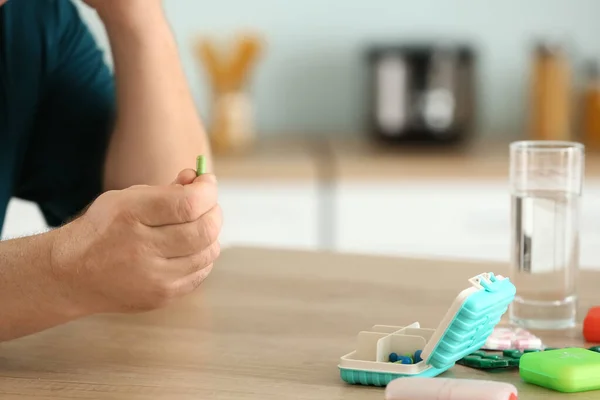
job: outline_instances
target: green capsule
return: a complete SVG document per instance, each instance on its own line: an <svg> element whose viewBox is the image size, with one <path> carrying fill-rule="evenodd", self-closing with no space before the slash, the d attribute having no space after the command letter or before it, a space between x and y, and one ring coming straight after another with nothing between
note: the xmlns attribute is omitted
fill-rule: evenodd
<svg viewBox="0 0 600 400"><path fill-rule="evenodd" d="M206 173L206 160L204 156L200 155L197 157L196 168L196 172L197 176L199 176Z"/></svg>

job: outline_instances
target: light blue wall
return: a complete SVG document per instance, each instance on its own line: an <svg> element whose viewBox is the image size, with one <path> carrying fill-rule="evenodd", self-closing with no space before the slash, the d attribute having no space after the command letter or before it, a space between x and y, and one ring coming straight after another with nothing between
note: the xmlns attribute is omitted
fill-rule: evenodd
<svg viewBox="0 0 600 400"><path fill-rule="evenodd" d="M362 54L365 44L380 39L385 41L415 38L436 38L465 39L477 46L480 52L479 69L480 126L483 133L518 133L524 123L530 46L535 37L567 37L573 49L574 62L589 57L600 57L600 1L596 0L413 0L309 0L297 1L275 0L222 0L210 2L199 0L165 0L165 6L181 49L184 65L201 112L207 114L206 80L193 55L191 45L195 35L201 33L215 33L227 35L241 28L257 28L264 32L269 42L268 51L255 74L252 89L255 97L258 127L264 135L299 132L352 134L361 131L364 112L364 64ZM101 25L86 9L84 14L104 46L106 41Z"/></svg>

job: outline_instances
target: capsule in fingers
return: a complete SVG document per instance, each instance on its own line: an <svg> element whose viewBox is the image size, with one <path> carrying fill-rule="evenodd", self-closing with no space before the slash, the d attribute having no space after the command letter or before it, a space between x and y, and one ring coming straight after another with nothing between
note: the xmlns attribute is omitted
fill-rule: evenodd
<svg viewBox="0 0 600 400"><path fill-rule="evenodd" d="M196 175L198 176L202 175L206 173L206 159L203 155L199 155L198 157L197 155L196 166Z"/></svg>

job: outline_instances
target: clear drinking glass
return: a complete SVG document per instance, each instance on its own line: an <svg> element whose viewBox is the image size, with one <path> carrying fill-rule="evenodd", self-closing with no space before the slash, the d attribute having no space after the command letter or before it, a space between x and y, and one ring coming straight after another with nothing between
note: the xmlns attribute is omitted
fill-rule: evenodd
<svg viewBox="0 0 600 400"><path fill-rule="evenodd" d="M580 204L584 175L584 147L581 143L562 141L521 141L510 144L510 177L512 208L511 268L510 277L517 289L517 295L509 310L510 322L527 329L565 329L576 325L577 291L576 283L579 266L579 229Z"/></svg>

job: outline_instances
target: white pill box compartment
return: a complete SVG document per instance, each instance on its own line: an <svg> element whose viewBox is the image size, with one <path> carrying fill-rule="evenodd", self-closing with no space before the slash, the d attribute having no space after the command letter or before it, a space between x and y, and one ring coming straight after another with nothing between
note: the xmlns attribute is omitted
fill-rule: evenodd
<svg viewBox="0 0 600 400"><path fill-rule="evenodd" d="M480 349L491 334L515 296L516 289L509 279L492 273L484 273L469 279L471 286L460 292L436 329L421 328L418 322L405 326L376 325L369 330L358 333L356 350L341 357L339 367L341 377L346 383L366 385L386 386L391 380L402 377L434 377L451 368L459 359ZM413 354L418 350L422 350L421 361L415 364L402 364L388 362L388 356L393 352L400 355L409 353Z"/></svg>

